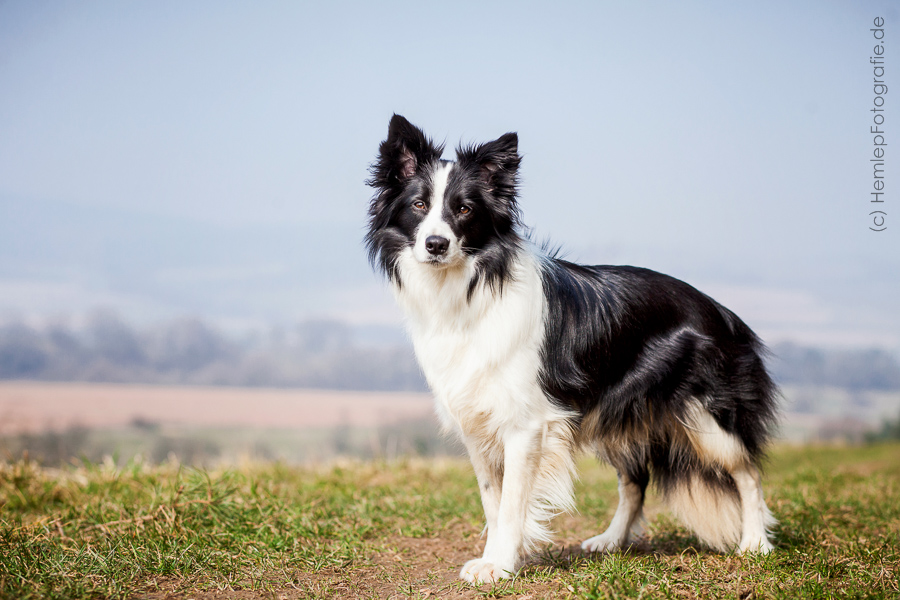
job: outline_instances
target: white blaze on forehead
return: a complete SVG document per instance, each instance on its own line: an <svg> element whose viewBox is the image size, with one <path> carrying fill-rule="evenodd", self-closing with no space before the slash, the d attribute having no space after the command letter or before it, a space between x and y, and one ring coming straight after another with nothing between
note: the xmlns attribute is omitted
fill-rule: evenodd
<svg viewBox="0 0 900 600"><path fill-rule="evenodd" d="M424 261L430 258L425 247L425 240L430 236L437 235L445 238L450 241L447 258L451 257L458 248L459 244L448 223L443 220L443 211L449 176L455 163L441 163L434 172L432 180L432 191L429 210L424 220L420 223L417 233L414 254L418 260Z"/></svg>
<svg viewBox="0 0 900 600"><path fill-rule="evenodd" d="M433 179L432 206L430 212L434 211L435 207L441 208L443 206L444 198L448 182L450 172L455 163L442 163L435 172Z"/></svg>

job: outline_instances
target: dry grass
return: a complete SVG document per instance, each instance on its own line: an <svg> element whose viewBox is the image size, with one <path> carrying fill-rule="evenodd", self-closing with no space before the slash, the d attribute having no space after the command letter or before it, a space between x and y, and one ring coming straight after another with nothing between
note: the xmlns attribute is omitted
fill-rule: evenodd
<svg viewBox="0 0 900 600"><path fill-rule="evenodd" d="M389 464L351 463L313 470L271 464L208 472L169 465L156 467L134 464L125 469L93 465L50 471L25 462L2 466L0 476L0 597L274 598L750 598L897 597L900 574L900 450L897 444L854 448L782 448L773 452L766 483L770 506L782 522L776 534L777 551L768 556L745 558L706 551L663 511L656 511L646 537L628 551L604 556L583 556L575 544L605 526L616 505L614 473L585 461L578 490L579 514L558 518L559 543L547 548L512 581L473 589L455 579L460 565L480 551L482 519L476 487L468 465L459 461L408 461Z"/></svg>

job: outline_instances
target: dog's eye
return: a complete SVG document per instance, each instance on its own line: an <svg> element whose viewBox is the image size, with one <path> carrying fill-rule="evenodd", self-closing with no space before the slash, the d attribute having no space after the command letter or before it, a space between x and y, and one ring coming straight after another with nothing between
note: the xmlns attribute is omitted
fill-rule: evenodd
<svg viewBox="0 0 900 600"><path fill-rule="evenodd" d="M459 214L464 215L468 215L471 211L470 207L463 205L462 205L459 210Z"/></svg>
<svg viewBox="0 0 900 600"><path fill-rule="evenodd" d="M417 201L413 203L413 207L419 210L423 210L427 207L423 201Z"/></svg>

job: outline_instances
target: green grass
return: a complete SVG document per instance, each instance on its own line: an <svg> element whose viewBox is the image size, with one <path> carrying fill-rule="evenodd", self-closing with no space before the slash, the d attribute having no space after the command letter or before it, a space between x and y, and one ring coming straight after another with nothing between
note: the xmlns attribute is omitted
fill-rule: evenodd
<svg viewBox="0 0 900 600"><path fill-rule="evenodd" d="M769 504L781 523L776 533L777 551L765 557L739 557L706 551L664 511L651 521L646 539L626 552L588 558L572 550L573 544L604 527L617 503L613 472L585 461L578 490L579 514L557 520L560 543L543 551L515 580L474 590L454 580L464 559L475 557L483 519L471 468L463 461L413 461L393 463L351 463L319 469L267 464L207 471L169 465L89 465L50 471L27 461L0 466L0 598L140 597L173 592L199 598L218 590L243 590L244 597L461 597L663 598L669 597L753 598L900 597L900 444L847 448L779 448L771 454L765 483Z"/></svg>

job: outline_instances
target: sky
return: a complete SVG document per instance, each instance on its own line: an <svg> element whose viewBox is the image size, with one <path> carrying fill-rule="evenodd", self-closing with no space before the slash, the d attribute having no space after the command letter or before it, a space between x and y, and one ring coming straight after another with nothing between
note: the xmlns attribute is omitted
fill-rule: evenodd
<svg viewBox="0 0 900 600"><path fill-rule="evenodd" d="M894 47L900 47L899 13L891 2L627 3L548 3L50 2L0 1L0 320L75 318L102 307L138 323L192 314L235 328L328 317L359 324L400 324L401 318L382 279L371 271L361 242L371 190L363 184L392 113L401 113L447 147L447 159L458 144L485 141L518 131L522 161L521 206L535 237L562 247L567 258L581 262L642 265L682 278L735 310L771 344L786 340L833 347L877 346L900 351L900 150L900 106L894 109ZM873 65L875 17L884 17L885 115L884 231L871 232Z"/></svg>

